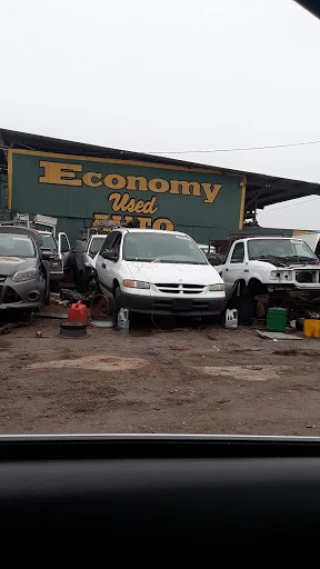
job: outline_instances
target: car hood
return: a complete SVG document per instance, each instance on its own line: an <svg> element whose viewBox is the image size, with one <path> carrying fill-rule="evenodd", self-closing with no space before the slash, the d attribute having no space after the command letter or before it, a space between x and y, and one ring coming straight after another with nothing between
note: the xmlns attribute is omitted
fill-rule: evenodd
<svg viewBox="0 0 320 569"><path fill-rule="evenodd" d="M319 264L317 263L312 264L307 262L303 263L298 261L294 262L290 261L286 262L281 262L266 260L257 260L252 262L255 267L265 269L267 265L270 269L274 270L278 269L279 270L283 270L292 269L299 270L303 269L312 270L319 269Z"/></svg>
<svg viewBox="0 0 320 569"><path fill-rule="evenodd" d="M0 275L5 276L11 276L19 270L26 269L34 268L36 265L36 259L26 259L15 257L0 257Z"/></svg>
<svg viewBox="0 0 320 569"><path fill-rule="evenodd" d="M125 264L133 279L155 283L184 283L204 285L213 284L223 282L217 271L210 264L200 265L151 262L136 262L126 261Z"/></svg>

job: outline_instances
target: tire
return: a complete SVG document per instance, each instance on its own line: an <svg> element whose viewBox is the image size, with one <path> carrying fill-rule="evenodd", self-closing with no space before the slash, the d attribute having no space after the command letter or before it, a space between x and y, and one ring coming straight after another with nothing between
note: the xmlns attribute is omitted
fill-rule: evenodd
<svg viewBox="0 0 320 569"><path fill-rule="evenodd" d="M47 307L50 303L50 283L48 280L46 283L46 288L44 300L44 303Z"/></svg>
<svg viewBox="0 0 320 569"><path fill-rule="evenodd" d="M50 291L53 292L57 292L58 290L58 286L59 282L55 281L52 281L50 284Z"/></svg>
<svg viewBox="0 0 320 569"><path fill-rule="evenodd" d="M116 313L115 317L117 321L119 310L122 308L122 304L121 291L119 286L116 286L116 287L114 291L114 297L116 308Z"/></svg>
<svg viewBox="0 0 320 569"><path fill-rule="evenodd" d="M32 316L32 310L25 310L22 314L22 315L20 319L21 322L31 322Z"/></svg>
<svg viewBox="0 0 320 569"><path fill-rule="evenodd" d="M255 307L255 301L251 297L247 298L234 296L231 303L231 308L235 308L238 312L238 321L240 325L249 326L252 324L252 321L255 317L256 308Z"/></svg>
<svg viewBox="0 0 320 569"><path fill-rule="evenodd" d="M241 281L239 288L239 292L238 296L243 299L245 299L247 300L251 298L250 293L249 295L248 287L244 281L242 283Z"/></svg>
<svg viewBox="0 0 320 569"><path fill-rule="evenodd" d="M258 280L256 279L252 279L248 284L248 291L251 297L253 298L257 296L263 295L267 295L268 294L268 290L266 286Z"/></svg>
<svg viewBox="0 0 320 569"><path fill-rule="evenodd" d="M43 271L40 272L45 280L45 288L44 301L43 301L45 305L49 305L50 303L50 263L47 261L43 261Z"/></svg>

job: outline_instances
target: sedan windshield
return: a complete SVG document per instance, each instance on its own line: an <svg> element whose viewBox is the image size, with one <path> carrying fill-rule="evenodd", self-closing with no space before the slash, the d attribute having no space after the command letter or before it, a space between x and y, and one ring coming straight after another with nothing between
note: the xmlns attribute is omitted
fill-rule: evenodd
<svg viewBox="0 0 320 569"><path fill-rule="evenodd" d="M272 257L287 260L301 260L314 262L318 260L316 256L304 241L296 239L257 239L253 240L249 240L248 245L249 259L266 259Z"/></svg>
<svg viewBox="0 0 320 569"><path fill-rule="evenodd" d="M188 235L165 232L161 233L141 232L130 232L125 236L123 250L123 257L125 260L136 261L172 263L199 264L204 265L208 263L201 251L194 241Z"/></svg>
<svg viewBox="0 0 320 569"><path fill-rule="evenodd" d="M3 257L11 257L30 258L34 258L36 255L35 248L33 242L29 237L20 235L10 234L0 234L0 255Z"/></svg>

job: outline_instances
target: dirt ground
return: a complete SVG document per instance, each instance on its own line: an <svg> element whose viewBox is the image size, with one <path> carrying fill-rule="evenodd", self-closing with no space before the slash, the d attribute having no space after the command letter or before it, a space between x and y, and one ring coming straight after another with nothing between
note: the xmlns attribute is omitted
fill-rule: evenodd
<svg viewBox="0 0 320 569"><path fill-rule="evenodd" d="M320 436L320 374L319 370L320 340L312 339L276 341L261 339L253 328L242 328L232 331L217 326L185 328L177 330L160 330L150 323L124 331L88 327L87 339L63 339L59 337L59 320L38 319L29 326L16 329L0 337L0 434L81 433L185 433L291 435Z"/></svg>

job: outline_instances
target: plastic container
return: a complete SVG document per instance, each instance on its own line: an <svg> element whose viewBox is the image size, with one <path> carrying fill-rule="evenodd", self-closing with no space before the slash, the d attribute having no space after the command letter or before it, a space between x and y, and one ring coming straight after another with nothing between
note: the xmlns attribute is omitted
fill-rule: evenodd
<svg viewBox="0 0 320 569"><path fill-rule="evenodd" d="M286 327L287 321L287 309L281 308L269 308L267 314L267 321L266 325L267 331L274 332L284 332Z"/></svg>
<svg viewBox="0 0 320 569"><path fill-rule="evenodd" d="M303 330L304 336L309 338L313 337L314 325L314 321L311 319L305 319L304 321Z"/></svg>
<svg viewBox="0 0 320 569"><path fill-rule="evenodd" d="M88 308L83 304L81 300L80 300L76 303L72 304L69 310L68 317L68 322L77 322L83 324L87 324L88 320Z"/></svg>
<svg viewBox="0 0 320 569"><path fill-rule="evenodd" d="M237 329L238 327L238 310L234 309L228 310L230 309L227 309L225 315L225 328L230 329Z"/></svg>
<svg viewBox="0 0 320 569"><path fill-rule="evenodd" d="M129 329L130 324L129 317L129 310L127 309L121 308L119 311L118 315L117 324L118 329Z"/></svg>
<svg viewBox="0 0 320 569"><path fill-rule="evenodd" d="M318 320L314 320L314 337L316 338L320 338L320 320L316 319Z"/></svg>
<svg viewBox="0 0 320 569"><path fill-rule="evenodd" d="M304 336L310 338L320 338L320 321L315 319L305 319L303 328Z"/></svg>

